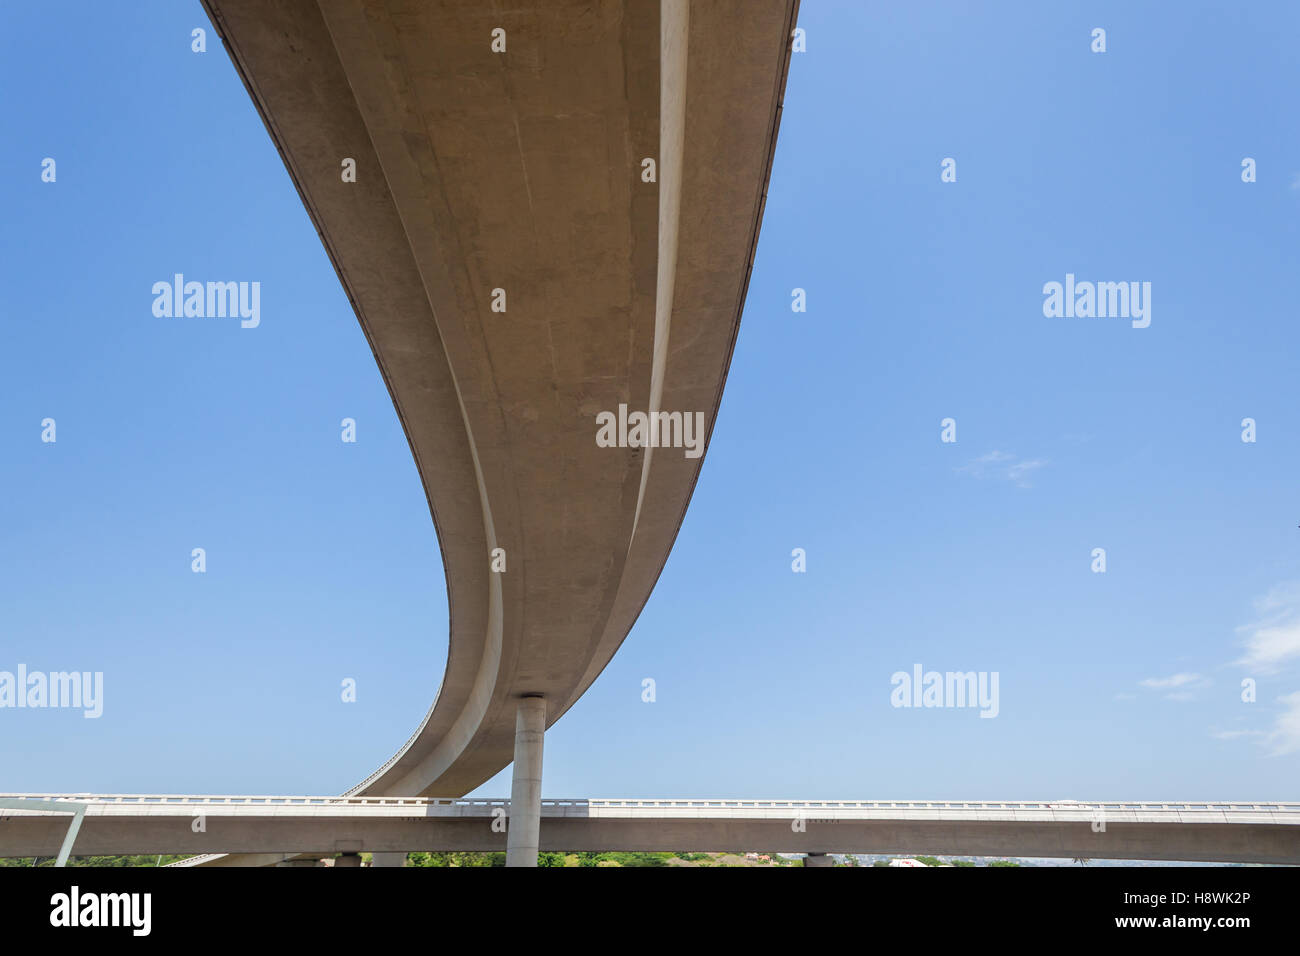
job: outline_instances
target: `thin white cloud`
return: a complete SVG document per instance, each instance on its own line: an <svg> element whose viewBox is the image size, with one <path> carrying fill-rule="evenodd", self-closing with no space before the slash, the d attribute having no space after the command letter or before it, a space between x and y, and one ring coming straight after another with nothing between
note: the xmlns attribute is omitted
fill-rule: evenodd
<svg viewBox="0 0 1300 956"><path fill-rule="evenodd" d="M1169 692L1162 695L1165 699L1176 701L1187 701L1195 699L1199 690L1208 686L1212 683L1210 679L1195 673L1180 672L1167 677L1156 677L1144 679L1138 682L1139 686L1152 690L1163 690Z"/></svg>
<svg viewBox="0 0 1300 956"><path fill-rule="evenodd" d="M1255 602L1258 621L1236 628L1245 649L1245 655L1232 663L1256 673L1274 673L1293 660L1300 659L1300 586L1291 583L1276 587Z"/></svg>
<svg viewBox="0 0 1300 956"><path fill-rule="evenodd" d="M1284 626L1259 627L1246 639L1247 654L1237 662L1245 668L1267 672L1274 672L1285 662L1300 656L1300 622L1292 622Z"/></svg>
<svg viewBox="0 0 1300 956"><path fill-rule="evenodd" d="M1016 482L1024 487L1028 487L1023 482L1024 477L1031 472L1046 465L1047 461L1036 459L1018 462L1009 466L1007 470L1007 477L1011 480Z"/></svg>
<svg viewBox="0 0 1300 956"><path fill-rule="evenodd" d="M1183 687L1188 685L1203 686L1209 682L1199 674L1189 673L1178 673L1168 677L1158 678L1150 678L1139 681L1139 686L1155 689L1163 689Z"/></svg>
<svg viewBox="0 0 1300 956"><path fill-rule="evenodd" d="M1221 740L1254 739L1262 746L1267 748L1267 756L1283 756L1300 752L1300 690L1277 698L1283 708L1275 715L1273 727L1269 730L1248 729L1240 730L1217 731L1210 734L1213 738Z"/></svg>
<svg viewBox="0 0 1300 956"><path fill-rule="evenodd" d="M1032 486L1027 479L1030 474L1048 464L1047 460L1037 459L1019 459L1013 454L1005 453L995 449L970 461L955 470L959 473L968 474L979 479L988 477L1010 481L1021 487L1027 488Z"/></svg>
<svg viewBox="0 0 1300 956"><path fill-rule="evenodd" d="M1270 750L1269 756L1279 756L1300 752L1300 690L1279 698L1285 709L1276 717L1274 727L1264 740Z"/></svg>
<svg viewBox="0 0 1300 956"><path fill-rule="evenodd" d="M997 450L993 450L972 460L965 465L959 467L957 471L971 474L977 477L984 477L988 466L1011 460L1014 456Z"/></svg>

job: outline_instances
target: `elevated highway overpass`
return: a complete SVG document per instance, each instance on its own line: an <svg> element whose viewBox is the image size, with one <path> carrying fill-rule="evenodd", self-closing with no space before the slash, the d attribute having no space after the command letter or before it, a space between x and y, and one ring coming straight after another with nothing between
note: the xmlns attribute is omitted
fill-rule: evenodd
<svg viewBox="0 0 1300 956"><path fill-rule="evenodd" d="M606 448L596 440L598 416L621 409L701 419L699 452L712 434L752 267L780 116L798 0L525 0L502 6L455 0L202 0L289 173L357 316L410 443L442 552L450 609L448 661L431 706L406 742L341 798L0 794L0 856L26 856L76 853L200 853L197 863L228 866L334 852L505 849L512 865L535 864L537 850L759 849L812 853L923 853L1278 863L1300 863L1300 803L1076 803L847 801L541 800L542 737L594 681L628 634L668 557L704 460L687 449L631 440ZM511 800L459 799L514 761ZM491 826L504 812L508 831Z"/></svg>
<svg viewBox="0 0 1300 956"><path fill-rule="evenodd" d="M525 0L505 5L443 0L202 0L306 207L360 322L410 443L441 546L451 617L446 670L424 720L389 759L347 792L352 796L461 797L514 762L510 862L535 864L543 734L589 687L627 636L663 567L684 516L716 418L751 270L777 133L798 0ZM676 448L632 432L615 448L597 443L598 418L623 407L676 426ZM680 432L698 421L694 449Z"/></svg>
<svg viewBox="0 0 1300 956"><path fill-rule="evenodd" d="M824 801L742 800L578 799L541 801L540 849L551 851L759 850L798 853L889 853L1300 864L1300 803ZM510 812L509 800L400 797L318 797L0 794L0 806L17 807L29 800L34 808L0 810L0 856L53 856L63 844L71 811L54 812L52 801L86 806L73 853L84 855L176 853L239 854L185 860L191 865L271 864L293 857L365 852L388 854L419 850L499 851L507 848L507 835L492 825Z"/></svg>

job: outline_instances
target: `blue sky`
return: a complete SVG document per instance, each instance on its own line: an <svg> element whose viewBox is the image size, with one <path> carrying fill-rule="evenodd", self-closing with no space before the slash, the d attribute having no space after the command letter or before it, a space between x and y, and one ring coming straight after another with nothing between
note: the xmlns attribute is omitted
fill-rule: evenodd
<svg viewBox="0 0 1300 956"><path fill-rule="evenodd" d="M1291 109L1300 8L1279 1L1215 10L1211 4L1029 3L925 5L804 0L807 52L795 54L757 260L717 427L687 519L655 593L615 661L546 739L548 796L992 799L1300 799L1300 354L1294 278L1300 227L1300 132ZM0 710L0 791L335 793L384 761L423 717L445 666L447 614L439 554L417 472L369 349L282 163L215 35L205 55L190 52L190 29L208 25L198 3L49 3L0 6L0 88L6 90L0 233L4 293L0 327L0 669L104 671L104 716L92 721L73 710ZM262 325L154 318L150 286L174 273L261 281ZM999 672L999 712L891 707L891 674L924 669ZM1152 283L1152 321L1044 317L1042 286L1065 278ZM357 419L357 444L338 440L342 417ZM208 573L190 573L191 548L206 548ZM358 680L357 703L339 701L343 677ZM1092 28L1107 29L1107 52L1090 51ZM57 420L57 443L40 442L43 418ZM957 160L957 182L939 181L943 158ZM1242 158L1256 159L1258 182L1242 183ZM42 158L57 160L57 182L41 182ZM939 441L945 417L957 420L957 442ZM807 550L807 573L791 572L794 547ZM793 288L807 290L807 312L791 311ZM1240 440L1245 417L1257 421L1257 442ZM657 681L657 701L641 701L644 677ZM508 794L507 775L478 792Z"/></svg>

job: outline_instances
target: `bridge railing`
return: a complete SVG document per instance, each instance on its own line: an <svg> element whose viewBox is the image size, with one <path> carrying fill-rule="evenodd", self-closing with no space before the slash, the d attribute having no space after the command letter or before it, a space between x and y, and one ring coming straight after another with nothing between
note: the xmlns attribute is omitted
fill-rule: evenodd
<svg viewBox="0 0 1300 956"><path fill-rule="evenodd" d="M543 810L583 809L745 810L984 811L1083 811L1098 810L1112 812L1243 812L1300 813L1300 802L1214 801L1210 802L1136 801L932 801L872 800L853 801L799 800L589 798L585 799L543 799ZM33 804L61 801L113 806L350 807L470 808L477 809L509 808L508 798L425 798L421 797L237 795L0 793L0 799L21 803L29 799Z"/></svg>
<svg viewBox="0 0 1300 956"><path fill-rule="evenodd" d="M1107 802L1067 801L1038 802L1020 801L844 801L770 800L675 800L635 799L589 799L586 803L593 807L743 809L810 809L971 810L1080 810L1097 809L1123 811L1287 811L1300 812L1300 803L1279 802Z"/></svg>

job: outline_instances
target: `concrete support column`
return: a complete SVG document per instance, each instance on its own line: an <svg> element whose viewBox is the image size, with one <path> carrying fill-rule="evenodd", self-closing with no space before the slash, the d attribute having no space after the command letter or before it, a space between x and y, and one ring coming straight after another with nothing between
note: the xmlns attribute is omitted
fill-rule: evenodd
<svg viewBox="0 0 1300 956"><path fill-rule="evenodd" d="M830 867L834 866L834 858L825 853L808 853L805 857L803 863L804 867Z"/></svg>
<svg viewBox="0 0 1300 956"><path fill-rule="evenodd" d="M521 699L517 710L510 811L508 821L506 866L511 867L536 867L539 847L543 747L546 713L545 699L540 696L529 696Z"/></svg>
<svg viewBox="0 0 1300 956"><path fill-rule="evenodd" d="M372 853L372 867L405 867L408 855L406 851L398 851L392 852L385 851Z"/></svg>
<svg viewBox="0 0 1300 956"><path fill-rule="evenodd" d="M362 861L360 854L353 852L343 852L334 861L334 868L347 867L361 867Z"/></svg>

